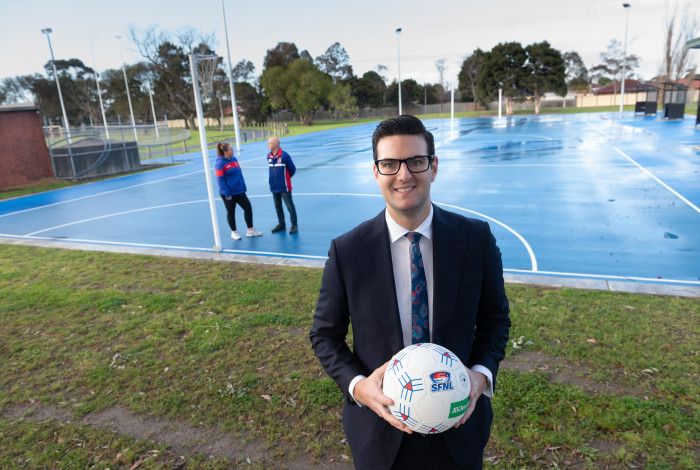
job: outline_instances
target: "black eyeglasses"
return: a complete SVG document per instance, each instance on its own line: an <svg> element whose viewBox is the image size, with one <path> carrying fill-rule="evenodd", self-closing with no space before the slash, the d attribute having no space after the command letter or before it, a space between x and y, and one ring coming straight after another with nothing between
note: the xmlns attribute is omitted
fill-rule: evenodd
<svg viewBox="0 0 700 470"><path fill-rule="evenodd" d="M434 156L425 156L419 155L404 159L385 159L375 160L375 164L380 174L385 175L396 175L400 170L401 163L405 164L410 173L419 173L427 171L430 167Z"/></svg>

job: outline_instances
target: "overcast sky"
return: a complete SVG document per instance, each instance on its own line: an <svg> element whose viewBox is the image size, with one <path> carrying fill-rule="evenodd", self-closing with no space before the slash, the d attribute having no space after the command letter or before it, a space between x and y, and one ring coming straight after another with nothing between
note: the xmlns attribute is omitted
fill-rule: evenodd
<svg viewBox="0 0 700 470"><path fill-rule="evenodd" d="M442 57L447 60L447 79L455 80L463 57L476 48L489 49L500 42L519 41L524 45L545 39L562 52L574 50L580 53L587 67L595 65L610 39L623 40L625 16L621 1L605 0L466 0L336 1L286 0L250 1L226 0L233 63L245 58L254 62L259 75L265 51L280 41L292 41L316 57L334 42L339 41L349 54L355 73L359 75L382 64L389 68L385 75L392 80L396 75L396 28L401 26L401 78L412 78L420 82L437 82L438 76L434 62ZM100 0L0 0L0 77L40 72L49 55L47 41L40 31L43 27L53 27L52 42L57 59L76 57L93 66L90 47L92 41L98 70L119 67L120 57L116 34L127 36L129 25L142 30L153 24L169 32L188 26L216 34L218 54L225 57L225 42L220 0L139 0L104 1ZM662 59L664 22L676 2L664 0L631 0L628 51L641 57L639 75L649 79L658 72ZM127 63L141 60L132 44L124 42L124 54ZM691 50L691 62L700 64L700 52ZM691 10L700 18L700 1L694 1Z"/></svg>

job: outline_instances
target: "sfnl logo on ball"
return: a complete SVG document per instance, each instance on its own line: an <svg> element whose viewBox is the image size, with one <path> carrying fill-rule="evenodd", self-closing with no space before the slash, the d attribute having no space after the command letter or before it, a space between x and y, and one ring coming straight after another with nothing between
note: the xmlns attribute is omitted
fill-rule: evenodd
<svg viewBox="0 0 700 470"><path fill-rule="evenodd" d="M431 388L431 392L437 392L450 390L454 389L451 379L450 373L446 371L438 371L430 374L430 379L432 383Z"/></svg>

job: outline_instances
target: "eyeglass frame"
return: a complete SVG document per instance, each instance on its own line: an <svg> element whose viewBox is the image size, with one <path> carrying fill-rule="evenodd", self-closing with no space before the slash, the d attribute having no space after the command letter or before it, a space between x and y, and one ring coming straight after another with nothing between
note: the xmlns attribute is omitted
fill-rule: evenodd
<svg viewBox="0 0 700 470"><path fill-rule="evenodd" d="M404 163L409 172L412 174L422 173L427 171L432 167L432 162L437 155L416 155L414 156L403 159L394 158L378 159L374 161L376 167L379 174L386 176L391 176L395 175L399 173L401 169L401 164ZM407 162L416 158L428 158L428 165L425 170L416 171L412 171L409 166ZM380 170L379 165L381 161L395 161L399 162L396 172L392 173L384 173Z"/></svg>

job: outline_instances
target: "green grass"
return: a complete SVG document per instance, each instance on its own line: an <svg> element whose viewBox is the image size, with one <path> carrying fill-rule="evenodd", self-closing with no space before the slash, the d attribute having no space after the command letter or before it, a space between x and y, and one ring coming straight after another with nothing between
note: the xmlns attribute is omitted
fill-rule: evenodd
<svg viewBox="0 0 700 470"><path fill-rule="evenodd" d="M73 183L52 178L47 178L41 180L34 184L0 191L0 200L31 194L52 190L74 185Z"/></svg>
<svg viewBox="0 0 700 470"><path fill-rule="evenodd" d="M280 465L301 455L325 461L349 454L340 424L341 393L322 371L309 346L308 333L321 276L321 270L48 249L2 245L0 253L0 406L35 402L71 408L76 416L114 406L123 406L141 414L185 421L193 425L217 426L249 442L260 443L268 461ZM523 346L564 360L599 380L647 390L646 398L587 393L575 386L549 383L543 375L502 370L494 406L496 417L488 453L498 457L496 468L564 466L575 459L585 459L589 468L620 467L632 462L650 468L695 468L700 431L697 347L699 301L615 293L508 286L512 309L512 338L523 336L534 343ZM157 456L149 457L147 468L173 467L178 460L157 446L76 425L16 423L0 418L0 467L21 467L20 460L29 458L34 466L73 468L114 466L115 453L120 453L126 469L152 449L161 449ZM614 452L600 452L594 447L599 440L612 445ZM221 464L194 459L190 465L199 468ZM509 344L508 355L519 353Z"/></svg>

